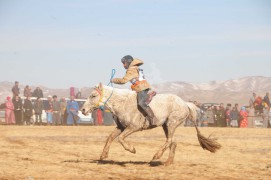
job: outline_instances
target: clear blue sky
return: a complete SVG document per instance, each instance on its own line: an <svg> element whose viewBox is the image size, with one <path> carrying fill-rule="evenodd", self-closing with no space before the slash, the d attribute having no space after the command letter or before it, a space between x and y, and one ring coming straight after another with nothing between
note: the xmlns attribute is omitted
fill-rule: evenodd
<svg viewBox="0 0 271 180"><path fill-rule="evenodd" d="M128 54L141 59L145 62L144 70L150 82L155 83L170 81L205 82L213 80L225 80L257 75L266 76L271 76L271 0L264 0L180 0L99 0L95 1L87 0L57 0L38 1L34 0L0 0L0 81L19 81L23 84L36 85L43 85L54 88L66 88L72 86L80 87L93 86L99 82L108 83L112 67L117 69L116 77L121 77L125 72L120 61L121 57Z"/></svg>

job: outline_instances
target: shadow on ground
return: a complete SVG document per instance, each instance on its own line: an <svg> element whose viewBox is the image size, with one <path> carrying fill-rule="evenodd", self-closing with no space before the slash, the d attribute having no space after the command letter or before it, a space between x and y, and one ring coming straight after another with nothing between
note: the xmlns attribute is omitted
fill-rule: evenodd
<svg viewBox="0 0 271 180"><path fill-rule="evenodd" d="M163 163L159 161L146 162L142 161L121 161L105 160L91 160L87 159L83 160L76 159L78 160L66 160L61 162L64 163L88 163L102 165L118 165L124 167L128 164L137 165L150 165L148 166L154 167L163 165Z"/></svg>

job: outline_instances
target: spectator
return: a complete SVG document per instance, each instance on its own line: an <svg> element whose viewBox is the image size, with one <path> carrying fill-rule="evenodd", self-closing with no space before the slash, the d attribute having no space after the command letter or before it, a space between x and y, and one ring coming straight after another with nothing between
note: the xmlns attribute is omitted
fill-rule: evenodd
<svg viewBox="0 0 271 180"><path fill-rule="evenodd" d="M239 106L237 102L235 105L236 110L239 111Z"/></svg>
<svg viewBox="0 0 271 180"><path fill-rule="evenodd" d="M213 106L209 106L206 112L207 119L208 123L208 127L214 127L215 125L215 118L214 120L215 116L214 118Z"/></svg>
<svg viewBox="0 0 271 180"><path fill-rule="evenodd" d="M215 121L214 126L217 127L217 115L218 107L216 106L213 107L214 121Z"/></svg>
<svg viewBox="0 0 271 180"><path fill-rule="evenodd" d="M76 99L81 99L82 95L80 88L76 95Z"/></svg>
<svg viewBox="0 0 271 180"><path fill-rule="evenodd" d="M230 123L231 127L235 127L235 128L239 127L239 112L236 106L234 107L233 108L230 112Z"/></svg>
<svg viewBox="0 0 271 180"><path fill-rule="evenodd" d="M19 82L17 81L15 81L15 84L12 89L13 94L13 98L16 98L14 97L19 96L20 93Z"/></svg>
<svg viewBox="0 0 271 180"><path fill-rule="evenodd" d="M44 107L46 114L47 125L52 125L52 115L53 111L52 100L52 96L49 95L46 102Z"/></svg>
<svg viewBox="0 0 271 180"><path fill-rule="evenodd" d="M66 125L67 123L67 114L66 109L67 103L65 97L63 97L62 99L61 97L60 107L61 111L60 109L61 113L61 123L62 125Z"/></svg>
<svg viewBox="0 0 271 180"><path fill-rule="evenodd" d="M10 98L8 95L7 100L5 104L6 109L5 112L5 116L6 124L10 125L11 124L15 124L14 108L13 101L12 103L11 96Z"/></svg>
<svg viewBox="0 0 271 180"><path fill-rule="evenodd" d="M230 127L230 121L231 117L230 119L231 106L227 106L225 111L225 115L226 125L228 127Z"/></svg>
<svg viewBox="0 0 271 180"><path fill-rule="evenodd" d="M34 104L35 118L35 125L42 125L42 112L44 108L43 101L38 97L35 102Z"/></svg>
<svg viewBox="0 0 271 180"><path fill-rule="evenodd" d="M58 100L57 96L55 94L53 97L52 107L53 105L53 125L59 125L61 124L60 109L61 111L60 102Z"/></svg>
<svg viewBox="0 0 271 180"><path fill-rule="evenodd" d="M268 106L266 106L263 111L263 128L268 128L269 118L270 107Z"/></svg>
<svg viewBox="0 0 271 180"><path fill-rule="evenodd" d="M269 119L268 117L269 121L268 124L268 128L271 128L271 108L268 109L270 109L269 112L269 117L268 115Z"/></svg>
<svg viewBox="0 0 271 180"><path fill-rule="evenodd" d="M67 109L66 107L68 115L67 121L67 125L75 125L73 124L77 125L77 120L79 120L78 113L79 107L78 103L74 100L76 98L73 96L71 96L71 100L67 102Z"/></svg>
<svg viewBox="0 0 271 180"><path fill-rule="evenodd" d="M257 115L261 115L262 111L263 113L262 97L258 96L255 101L254 104L255 114Z"/></svg>
<svg viewBox="0 0 271 180"><path fill-rule="evenodd" d="M43 91L39 88L41 87L36 87L36 88L33 93L33 97L42 98L43 98Z"/></svg>
<svg viewBox="0 0 271 180"><path fill-rule="evenodd" d="M70 97L73 96L75 97L75 88L74 87L70 87Z"/></svg>
<svg viewBox="0 0 271 180"><path fill-rule="evenodd" d="M29 96L25 99L24 103L23 108L24 106L24 121L26 125L30 125L31 118L33 114L32 115L33 111L33 108L32 103Z"/></svg>
<svg viewBox="0 0 271 180"><path fill-rule="evenodd" d="M247 128L248 126L248 114L245 107L242 107L240 113L241 122L240 123L240 128Z"/></svg>
<svg viewBox="0 0 271 180"><path fill-rule="evenodd" d="M27 86L24 88L24 96L27 97L32 97L31 87L30 89L29 85L25 85Z"/></svg>
<svg viewBox="0 0 271 180"><path fill-rule="evenodd" d="M14 108L15 120L17 125L21 125L22 121L22 113L23 107L21 98L17 95L16 97L15 95L15 99L13 99Z"/></svg>
<svg viewBox="0 0 271 180"><path fill-rule="evenodd" d="M254 105L256 98L256 94L257 93L253 92L253 96L250 98L249 103L250 107L254 107Z"/></svg>
<svg viewBox="0 0 271 180"><path fill-rule="evenodd" d="M206 111L205 107L203 110L202 108L201 115L201 120L200 118L201 122L201 127L208 127L208 120L206 112Z"/></svg>
<svg viewBox="0 0 271 180"><path fill-rule="evenodd" d="M255 116L255 111L254 107L250 107L250 109L248 111L248 126L249 128L253 128L255 123L254 124ZM240 122L238 123L241 123L241 119Z"/></svg>
<svg viewBox="0 0 271 180"><path fill-rule="evenodd" d="M217 126L220 127L226 127L226 123L225 112L225 110L222 102L218 108L216 116L217 118Z"/></svg>
<svg viewBox="0 0 271 180"><path fill-rule="evenodd" d="M270 107L271 107L269 96L269 92L267 92L265 98L264 96L263 102L265 102L269 108Z"/></svg>

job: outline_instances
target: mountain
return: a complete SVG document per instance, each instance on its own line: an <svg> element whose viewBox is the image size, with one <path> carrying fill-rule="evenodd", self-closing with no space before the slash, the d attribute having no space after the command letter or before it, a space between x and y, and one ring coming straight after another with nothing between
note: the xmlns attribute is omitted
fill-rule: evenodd
<svg viewBox="0 0 271 180"><path fill-rule="evenodd" d="M241 105L247 105L250 97L252 96L252 92L256 92L257 95L264 96L266 92L271 91L271 77L252 76L250 77L245 77L243 78L216 82L218 81L212 81L205 83L174 82L167 82L153 85L153 89L154 89L159 93L170 93L175 94L187 101L191 100L201 102L213 102L218 103L222 102L226 104L227 103L238 103ZM56 95L60 97L69 97L69 89L51 89L47 87L41 86L45 97L49 95ZM6 96L12 96L11 90L13 83L5 81L6 82L0 82L0 102L3 102ZM83 98L84 97L87 97L92 89L88 87L81 88ZM21 95L23 92L24 85L20 85ZM31 87L33 91L36 87ZM77 87L76 92L79 91Z"/></svg>
<svg viewBox="0 0 271 180"><path fill-rule="evenodd" d="M271 91L271 77L253 76L249 77L246 77L238 79L216 82L218 81L211 81L207 83L200 83L178 82L169 82L153 85L154 89L155 89L160 93L170 93L175 94L181 97L187 101L191 100L201 102L210 102L221 103L219 102L228 103L238 103L243 105L247 105L250 97L252 96L252 92L256 92L260 96L264 96L266 92Z"/></svg>

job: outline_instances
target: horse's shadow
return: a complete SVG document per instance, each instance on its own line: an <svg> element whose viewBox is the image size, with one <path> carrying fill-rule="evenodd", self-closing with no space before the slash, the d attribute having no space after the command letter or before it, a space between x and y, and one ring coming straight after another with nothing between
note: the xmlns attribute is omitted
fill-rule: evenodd
<svg viewBox="0 0 271 180"><path fill-rule="evenodd" d="M149 162L141 161L122 161L106 160L90 160L88 159L82 160L76 159L78 160L66 160L61 162L64 163L88 163L102 165L116 165L124 167L129 164L136 165L148 165L152 167L160 166L164 164L163 163L159 161L153 161Z"/></svg>

